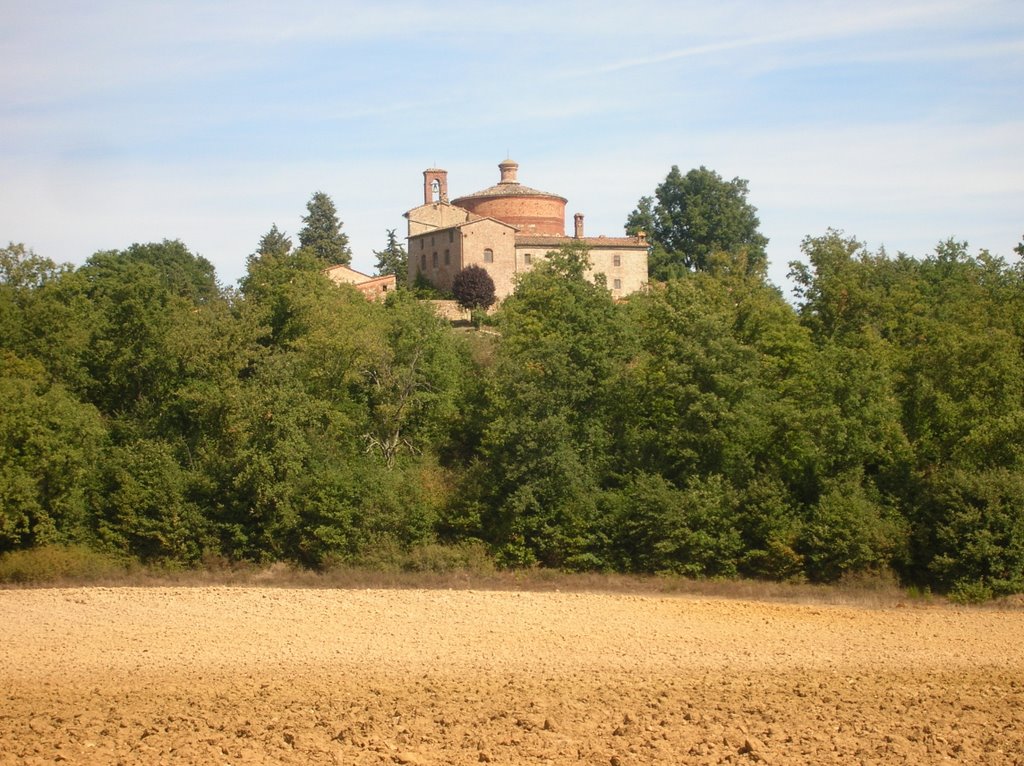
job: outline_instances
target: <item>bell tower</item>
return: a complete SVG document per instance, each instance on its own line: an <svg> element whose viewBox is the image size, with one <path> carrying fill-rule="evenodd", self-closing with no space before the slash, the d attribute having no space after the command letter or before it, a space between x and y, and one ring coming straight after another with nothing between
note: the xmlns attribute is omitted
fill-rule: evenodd
<svg viewBox="0 0 1024 766"><path fill-rule="evenodd" d="M431 204L437 202L448 203L447 174L447 170L436 168L429 168L423 172L424 178L424 204Z"/></svg>

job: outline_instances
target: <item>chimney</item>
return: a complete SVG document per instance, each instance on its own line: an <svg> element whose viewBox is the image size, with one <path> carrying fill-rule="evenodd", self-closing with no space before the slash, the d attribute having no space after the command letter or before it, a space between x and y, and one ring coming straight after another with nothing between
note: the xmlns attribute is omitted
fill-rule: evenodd
<svg viewBox="0 0 1024 766"><path fill-rule="evenodd" d="M584 216L581 212L574 215L574 236L576 239L580 239L584 238Z"/></svg>
<svg viewBox="0 0 1024 766"><path fill-rule="evenodd" d="M447 178L447 171L439 168L431 168L423 171L424 179L424 204L430 204L436 201L444 203L448 203Z"/></svg>
<svg viewBox="0 0 1024 766"><path fill-rule="evenodd" d="M518 183L517 178L518 163L510 159L506 159L498 165L501 174L500 183L505 184L513 184Z"/></svg>

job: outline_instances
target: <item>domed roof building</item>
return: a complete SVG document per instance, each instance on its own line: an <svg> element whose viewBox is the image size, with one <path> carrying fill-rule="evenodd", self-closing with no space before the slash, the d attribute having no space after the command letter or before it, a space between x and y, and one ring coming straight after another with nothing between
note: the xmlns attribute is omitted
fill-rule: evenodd
<svg viewBox="0 0 1024 766"><path fill-rule="evenodd" d="M518 163L508 158L498 165L502 177L498 183L485 189L453 200L452 204L482 217L492 217L517 227L520 233L544 235L564 235L566 198L537 190L522 184L517 180Z"/></svg>
<svg viewBox="0 0 1024 766"><path fill-rule="evenodd" d="M574 215L574 233L571 238L565 235L566 198L526 186L517 180L519 164L508 158L499 164L500 178L497 185L448 201L447 171L432 167L424 171L424 204L405 213L408 224L409 281L424 278L440 290L450 290L455 273L474 263L487 269L495 283L497 297L500 301L514 290L516 277L529 269L549 252L571 242L581 243L588 249L591 261L590 276L604 274L613 296L622 297L640 289L647 281L647 241L642 237L584 237L583 214Z"/></svg>

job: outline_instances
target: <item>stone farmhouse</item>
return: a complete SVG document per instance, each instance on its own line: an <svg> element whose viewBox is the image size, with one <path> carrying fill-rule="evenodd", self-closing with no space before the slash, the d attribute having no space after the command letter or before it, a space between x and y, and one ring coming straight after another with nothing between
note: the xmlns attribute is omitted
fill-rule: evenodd
<svg viewBox="0 0 1024 766"><path fill-rule="evenodd" d="M424 202L404 214L408 222L409 283L422 276L440 290L450 290L454 276L465 267L475 264L485 268L493 279L499 301L513 292L517 275L528 271L549 252L571 242L582 243L588 250L592 265L587 275L604 274L613 297L621 298L642 288L646 284L648 245L644 237L588 237L584 235L584 216L578 212L574 217L574 231L571 237L565 234L565 198L525 186L517 180L518 163L508 159L499 164L500 180L495 186L449 201L446 169L431 168L424 171Z"/></svg>
<svg viewBox="0 0 1024 766"><path fill-rule="evenodd" d="M392 274L376 276L369 276L342 264L338 264L325 269L324 272L328 278L336 284L351 284L370 300L383 300L389 292L394 292L396 288L396 277Z"/></svg>

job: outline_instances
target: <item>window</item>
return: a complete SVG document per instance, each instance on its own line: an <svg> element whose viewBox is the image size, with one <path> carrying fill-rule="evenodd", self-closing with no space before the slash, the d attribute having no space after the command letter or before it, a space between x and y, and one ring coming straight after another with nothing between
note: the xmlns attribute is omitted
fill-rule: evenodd
<svg viewBox="0 0 1024 766"><path fill-rule="evenodd" d="M532 255L531 253L528 253L524 254L524 263L528 265L533 263L532 262Z"/></svg>
<svg viewBox="0 0 1024 766"><path fill-rule="evenodd" d="M613 257L613 266L617 267L621 266L621 255L619 254L614 254Z"/></svg>
<svg viewBox="0 0 1024 766"><path fill-rule="evenodd" d="M484 250L483 256L485 263L493 263L494 257L493 250L489 248Z"/></svg>
<svg viewBox="0 0 1024 766"><path fill-rule="evenodd" d="M425 240L426 239L422 238L419 241L421 251L422 250L423 250L425 246Z"/></svg>
<svg viewBox="0 0 1024 766"><path fill-rule="evenodd" d="M454 236L454 231L449 229L448 236L449 243L453 242Z"/></svg>
<svg viewBox="0 0 1024 766"><path fill-rule="evenodd" d="M444 263L447 267L450 263L450 251L446 249L444 255Z"/></svg>
<svg viewBox="0 0 1024 766"><path fill-rule="evenodd" d="M424 270L426 269L426 254L422 252L421 257L421 269Z"/></svg>
<svg viewBox="0 0 1024 766"><path fill-rule="evenodd" d="M438 255L435 251L432 255L432 266L437 269L438 263Z"/></svg>
<svg viewBox="0 0 1024 766"><path fill-rule="evenodd" d="M434 237L432 234L430 238L431 243L432 247L434 244Z"/></svg>
<svg viewBox="0 0 1024 766"><path fill-rule="evenodd" d="M622 282L621 279L614 279L613 284L613 288L616 290L620 290L622 286Z"/></svg>

